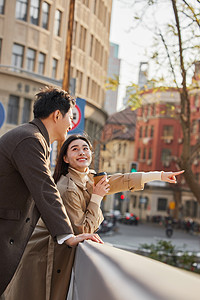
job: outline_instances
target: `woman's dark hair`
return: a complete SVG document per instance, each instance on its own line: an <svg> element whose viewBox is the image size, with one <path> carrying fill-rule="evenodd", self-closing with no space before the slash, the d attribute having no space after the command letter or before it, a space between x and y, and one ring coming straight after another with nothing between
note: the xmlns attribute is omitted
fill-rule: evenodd
<svg viewBox="0 0 200 300"><path fill-rule="evenodd" d="M63 144L59 153L57 162L55 168L53 176L56 184L62 175L66 175L68 172L69 163L64 162L63 158L66 154L69 146L72 141L80 139L86 142L88 145L91 151L92 151L92 147L91 143L87 137L86 136L77 134L78 135L73 135L69 136Z"/></svg>
<svg viewBox="0 0 200 300"><path fill-rule="evenodd" d="M56 87L51 86L47 86L40 90L41 91L36 94L36 99L34 105L33 113L35 118L45 119L46 118L53 112L59 109L63 116L69 111L69 109L75 105L75 99L67 92L63 90Z"/></svg>

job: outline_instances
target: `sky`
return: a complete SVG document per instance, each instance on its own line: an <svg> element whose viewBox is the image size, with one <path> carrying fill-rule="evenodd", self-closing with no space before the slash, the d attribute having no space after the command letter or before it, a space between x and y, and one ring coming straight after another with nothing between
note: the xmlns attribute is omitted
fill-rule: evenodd
<svg viewBox="0 0 200 300"><path fill-rule="evenodd" d="M130 84L130 82L138 83L139 64L143 61L147 61L145 54L145 49L150 47L153 41L153 35L150 30L145 29L141 26L134 30L130 30L134 19L135 9L129 4L134 1L128 0L113 0L112 13L111 18L110 41L119 45L119 58L121 59L120 82L119 92L118 99L118 110L120 109L122 104L122 100L125 95L126 86ZM156 17L158 21L162 23L168 18L169 18L170 8L165 5L158 10L156 10ZM149 74L151 74L151 69L154 67L150 65L149 68ZM149 25L151 21L151 16L149 14Z"/></svg>

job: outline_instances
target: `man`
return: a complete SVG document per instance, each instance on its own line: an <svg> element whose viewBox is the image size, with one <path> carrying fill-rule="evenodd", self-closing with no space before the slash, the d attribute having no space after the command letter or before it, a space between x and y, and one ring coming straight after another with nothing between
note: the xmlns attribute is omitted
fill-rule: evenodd
<svg viewBox="0 0 200 300"><path fill-rule="evenodd" d="M49 168L50 144L57 140L64 140L67 132L70 128L73 117L72 114L72 108L75 102L67 92L51 87L46 87L37 94L34 106L34 115L35 119L27 124L24 124L8 132L0 138L0 295L2 294L14 274L29 239L33 231L40 216L40 214L53 238L59 243L65 242L68 246L75 246L81 241L88 239L101 243L100 238L94 234L82 234L74 236L72 228L58 191L53 179Z"/></svg>

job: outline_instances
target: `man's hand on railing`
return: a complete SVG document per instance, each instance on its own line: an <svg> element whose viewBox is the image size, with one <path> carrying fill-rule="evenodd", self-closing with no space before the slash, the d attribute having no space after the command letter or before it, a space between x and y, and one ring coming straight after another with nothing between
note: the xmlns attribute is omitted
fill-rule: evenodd
<svg viewBox="0 0 200 300"><path fill-rule="evenodd" d="M73 247L77 245L79 242L83 242L85 240L91 240L95 242L103 244L103 241L101 239L98 234L84 233L82 234L78 234L80 235L73 236L65 241L65 242L69 247Z"/></svg>

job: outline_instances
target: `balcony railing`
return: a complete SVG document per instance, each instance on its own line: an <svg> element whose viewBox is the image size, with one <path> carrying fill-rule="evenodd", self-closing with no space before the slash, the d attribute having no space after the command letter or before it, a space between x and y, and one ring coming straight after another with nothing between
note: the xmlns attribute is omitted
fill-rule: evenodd
<svg viewBox="0 0 200 300"><path fill-rule="evenodd" d="M78 245L73 269L69 292L67 300L144 300L186 300L190 299L195 300L200 300L200 275L191 273L165 264L139 255L121 250L106 244L99 244L89 241L87 241Z"/></svg>

